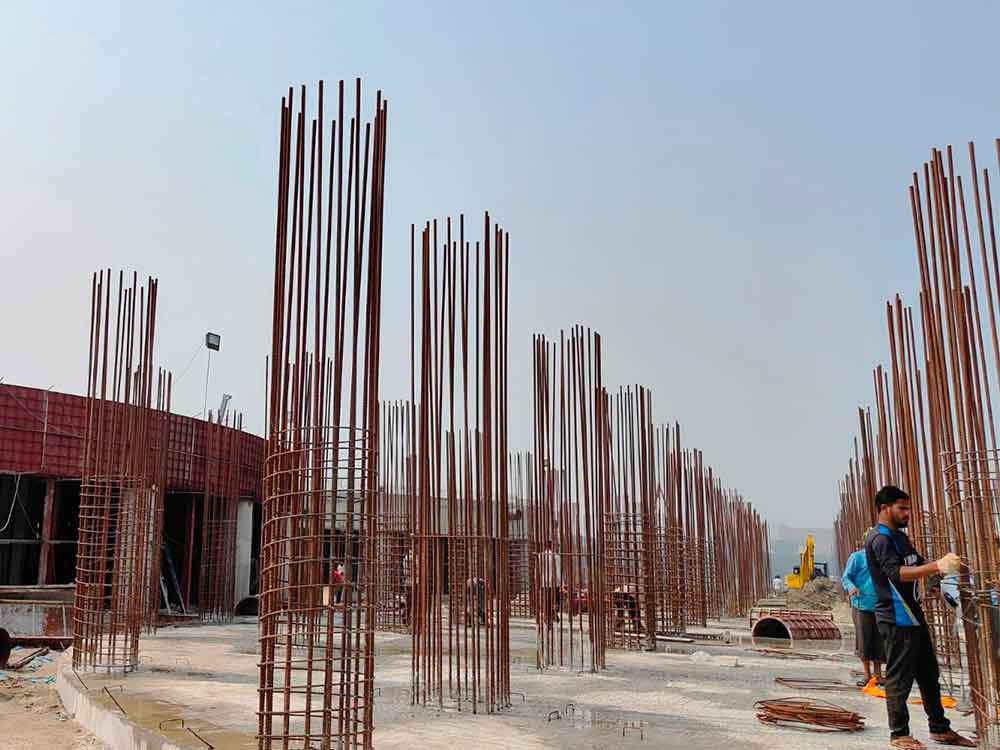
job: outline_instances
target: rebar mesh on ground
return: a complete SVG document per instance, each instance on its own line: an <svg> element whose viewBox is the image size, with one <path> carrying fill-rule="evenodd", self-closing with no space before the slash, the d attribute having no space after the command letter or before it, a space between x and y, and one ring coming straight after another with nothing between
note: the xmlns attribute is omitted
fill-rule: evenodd
<svg viewBox="0 0 1000 750"><path fill-rule="evenodd" d="M319 747L367 747L370 743L373 670L373 553L371 535L373 499L368 477L373 457L368 454L365 435L340 429L341 441L325 439L338 432L322 428L290 431L283 438L284 450L273 450L265 463L265 521L262 533L262 585L260 614L261 677L258 737L261 741L304 750ZM344 562L346 582L333 586L332 571L337 562L330 538L335 530L360 536L361 543L347 546Z"/></svg>

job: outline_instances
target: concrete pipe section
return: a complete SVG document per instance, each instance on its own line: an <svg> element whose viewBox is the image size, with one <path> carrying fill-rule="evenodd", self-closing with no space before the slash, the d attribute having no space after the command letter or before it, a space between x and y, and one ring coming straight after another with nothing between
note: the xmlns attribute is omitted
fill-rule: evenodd
<svg viewBox="0 0 1000 750"><path fill-rule="evenodd" d="M760 638L799 641L841 640L842 634L834 621L831 613L794 610L774 610L760 613L752 628L752 635L754 639Z"/></svg>

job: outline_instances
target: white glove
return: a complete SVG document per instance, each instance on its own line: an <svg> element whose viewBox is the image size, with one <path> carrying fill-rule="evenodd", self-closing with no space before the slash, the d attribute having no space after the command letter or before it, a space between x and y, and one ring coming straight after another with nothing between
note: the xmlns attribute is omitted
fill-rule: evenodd
<svg viewBox="0 0 1000 750"><path fill-rule="evenodd" d="M949 552L937 561L938 568L941 574L947 576L955 575L960 571L962 563L960 557L953 552Z"/></svg>

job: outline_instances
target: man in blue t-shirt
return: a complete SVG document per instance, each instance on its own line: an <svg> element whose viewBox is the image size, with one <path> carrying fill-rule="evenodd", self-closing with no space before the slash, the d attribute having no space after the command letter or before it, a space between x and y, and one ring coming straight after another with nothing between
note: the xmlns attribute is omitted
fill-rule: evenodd
<svg viewBox="0 0 1000 750"><path fill-rule="evenodd" d="M875 610L878 601L867 563L866 553L863 547L852 553L848 559L841 577L842 585L849 598L855 630L855 652L862 663L864 671L864 681L857 683L861 686L866 685L874 676L878 685L883 683L881 666L884 659L883 642L876 623Z"/></svg>
<svg viewBox="0 0 1000 750"><path fill-rule="evenodd" d="M961 567L961 559L951 551L936 562L927 563L916 551L903 531L908 525L911 512L910 499L907 492L888 484L874 496L879 524L868 533L865 546L867 562L877 599L875 615L886 653L885 691L892 746L906 750L922 750L926 746L910 735L907 702L914 679L918 683L932 739L942 744L975 748L975 743L952 730L942 707L938 666L926 620L919 604L917 581L935 575L955 575Z"/></svg>

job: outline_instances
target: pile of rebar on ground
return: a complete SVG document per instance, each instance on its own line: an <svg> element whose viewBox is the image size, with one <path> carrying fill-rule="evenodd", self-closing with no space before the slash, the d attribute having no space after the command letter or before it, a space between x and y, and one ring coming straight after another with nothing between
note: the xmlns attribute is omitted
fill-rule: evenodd
<svg viewBox="0 0 1000 750"><path fill-rule="evenodd" d="M789 726L816 732L852 732L864 730L864 717L828 702L802 698L784 698L780 699L757 701L754 706L758 720L762 723L778 726Z"/></svg>

